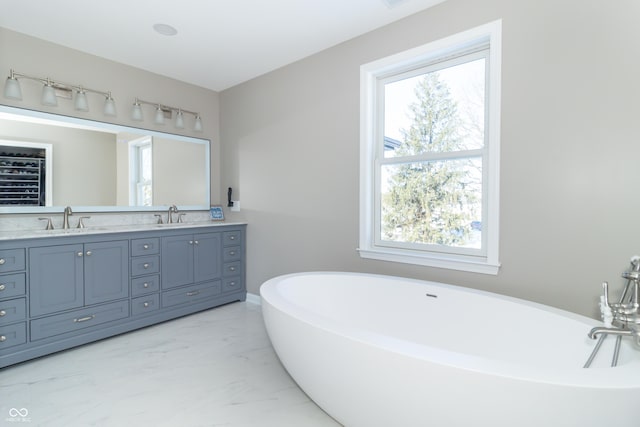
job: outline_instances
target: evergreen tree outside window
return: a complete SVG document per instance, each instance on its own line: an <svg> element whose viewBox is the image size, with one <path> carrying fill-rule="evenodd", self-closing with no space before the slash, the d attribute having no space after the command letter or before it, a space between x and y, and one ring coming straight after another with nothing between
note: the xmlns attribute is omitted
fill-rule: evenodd
<svg viewBox="0 0 640 427"><path fill-rule="evenodd" d="M499 21L361 67L361 211L360 254L364 257L494 274L498 271L498 228L500 25Z"/></svg>

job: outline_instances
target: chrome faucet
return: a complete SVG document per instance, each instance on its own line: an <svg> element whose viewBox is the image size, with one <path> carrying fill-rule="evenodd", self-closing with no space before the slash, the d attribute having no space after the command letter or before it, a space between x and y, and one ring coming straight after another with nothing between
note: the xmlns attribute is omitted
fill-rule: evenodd
<svg viewBox="0 0 640 427"><path fill-rule="evenodd" d="M73 212L70 206L66 206L63 213L63 229L68 229L70 228L69 221L69 216L73 214Z"/></svg>
<svg viewBox="0 0 640 427"><path fill-rule="evenodd" d="M600 338L587 362L584 367L589 367L599 349L602 342L608 335L616 336L613 359L611 365L612 367L617 365L622 336L631 336L640 347L640 256L631 257L631 270L623 272L622 277L627 280L626 284L618 303L609 303L608 282L602 282L603 294L600 298L600 308L604 326L593 327L588 334L589 338L593 339Z"/></svg>
<svg viewBox="0 0 640 427"><path fill-rule="evenodd" d="M175 204L171 206L170 206L168 210L168 216L167 223L173 223L173 218L172 214L174 213L178 213L179 212L178 209Z"/></svg>

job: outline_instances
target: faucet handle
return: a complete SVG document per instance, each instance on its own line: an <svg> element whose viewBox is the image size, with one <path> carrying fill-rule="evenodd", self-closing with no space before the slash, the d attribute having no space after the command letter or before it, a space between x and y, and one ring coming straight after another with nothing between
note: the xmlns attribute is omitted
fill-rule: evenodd
<svg viewBox="0 0 640 427"><path fill-rule="evenodd" d="M608 291L608 282L604 281L602 284L603 290L603 294L600 298L600 308L602 317L605 327L609 328L612 326L613 316L612 308L609 304Z"/></svg>
<svg viewBox="0 0 640 427"><path fill-rule="evenodd" d="M40 217L39 220L42 220L47 221L46 230L53 230L54 228L53 224L52 223L52 219L49 217Z"/></svg>
<svg viewBox="0 0 640 427"><path fill-rule="evenodd" d="M80 216L77 226L77 228L81 228L79 229L85 228L85 225L83 221L85 219L89 219L92 217L88 216L82 216L81 218Z"/></svg>
<svg viewBox="0 0 640 427"><path fill-rule="evenodd" d="M154 214L154 216L158 218L157 223L158 224L163 224L162 215L160 214Z"/></svg>
<svg viewBox="0 0 640 427"><path fill-rule="evenodd" d="M187 214L183 213L179 213L178 216L177 223L183 223L183 217Z"/></svg>

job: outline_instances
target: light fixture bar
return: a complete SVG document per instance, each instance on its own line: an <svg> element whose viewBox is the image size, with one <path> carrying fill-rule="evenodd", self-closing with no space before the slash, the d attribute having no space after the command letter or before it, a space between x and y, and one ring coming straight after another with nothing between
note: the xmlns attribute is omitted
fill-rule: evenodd
<svg viewBox="0 0 640 427"><path fill-rule="evenodd" d="M184 113L192 115L195 117L194 130L198 132L202 131L202 121L200 113L160 103L143 100L139 98L136 98L132 107L132 112L131 116L132 120L141 121L143 120L141 105L150 105L154 107L156 112L154 116L154 122L157 124L164 124L164 117L171 118L171 113L175 112L175 127L179 129L184 128Z"/></svg>
<svg viewBox="0 0 640 427"><path fill-rule="evenodd" d="M104 91L88 88L82 85L76 85L53 80L48 77L44 78L38 77L16 72L12 68L8 77L4 89L4 96L7 98L22 100L22 94L18 79L27 79L37 81L43 84L43 90L42 103L45 105L55 106L57 103L56 97L71 99L74 89L77 94L76 96L81 98L80 101L76 100L75 105L76 109L82 111L88 111L88 106L85 93L93 93L101 95L105 97L104 115L115 115L115 104L110 91Z"/></svg>

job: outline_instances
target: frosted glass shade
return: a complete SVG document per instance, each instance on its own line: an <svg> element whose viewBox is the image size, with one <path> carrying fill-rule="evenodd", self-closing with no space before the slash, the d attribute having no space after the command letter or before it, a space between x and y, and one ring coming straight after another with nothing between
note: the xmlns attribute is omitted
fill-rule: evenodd
<svg viewBox="0 0 640 427"><path fill-rule="evenodd" d="M86 94L85 92L81 90L76 93L74 105L75 109L79 111L89 111L88 103L87 99Z"/></svg>
<svg viewBox="0 0 640 427"><path fill-rule="evenodd" d="M164 114L161 107L159 105L156 110L154 121L156 124L160 124L160 125L164 124Z"/></svg>
<svg viewBox="0 0 640 427"><path fill-rule="evenodd" d="M43 105L52 106L57 106L57 98L55 92L55 88L51 85L46 83L43 87L42 93L41 102Z"/></svg>
<svg viewBox="0 0 640 427"><path fill-rule="evenodd" d="M182 111L178 111L176 115L175 123L175 127L179 129L183 129L184 127L184 116Z"/></svg>
<svg viewBox="0 0 640 427"><path fill-rule="evenodd" d="M203 130L202 121L200 116L198 115L195 120L194 129L195 131L200 132Z"/></svg>
<svg viewBox="0 0 640 427"><path fill-rule="evenodd" d="M8 77L5 84L4 91L4 97L7 98L19 100L22 100L22 94L20 85L18 81L15 77Z"/></svg>
<svg viewBox="0 0 640 427"><path fill-rule="evenodd" d="M131 119L135 121L143 121L143 115L141 105L137 102L133 104L131 115Z"/></svg>
<svg viewBox="0 0 640 427"><path fill-rule="evenodd" d="M114 100L111 96L110 94L105 98L105 103L103 109L103 113L108 116L115 116L116 114L116 109Z"/></svg>

